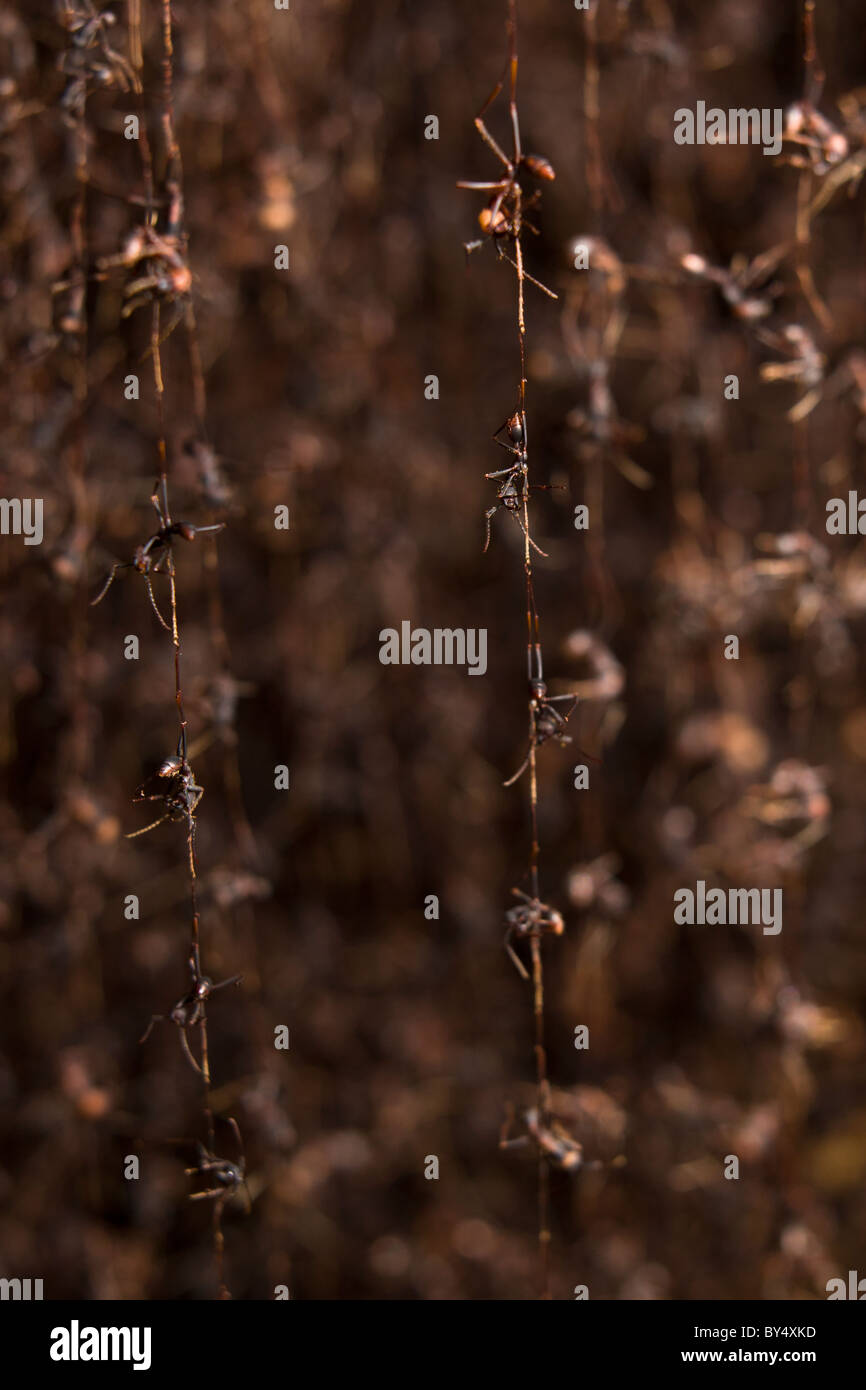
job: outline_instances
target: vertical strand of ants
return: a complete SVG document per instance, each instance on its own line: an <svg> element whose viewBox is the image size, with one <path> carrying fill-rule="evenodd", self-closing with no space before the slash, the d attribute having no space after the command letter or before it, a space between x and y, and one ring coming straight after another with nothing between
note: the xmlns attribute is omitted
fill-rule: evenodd
<svg viewBox="0 0 866 1390"><path fill-rule="evenodd" d="M171 0L163 0L161 33L163 86L161 119L166 158L165 185L172 233L180 236L183 222L182 167L174 127L173 96L173 48ZM166 524L171 524L167 498L167 475L168 467L165 389L161 353L161 310L158 297L154 302L151 325L151 352L158 427L159 488L165 509ZM188 750L188 722L185 710L182 679L182 643L178 611L176 567L170 550L167 565L170 594L170 614L174 672L175 700L179 725L179 753L186 764ZM190 954L194 964L196 979L201 977L201 930L197 883L198 879L194 815L189 813L187 839L190 906ZM203 1104L208 1151L215 1152L215 1132L212 1101L207 1012L203 1004L199 1026ZM216 1197L213 1209L213 1243L219 1299L230 1298L224 1279L224 1239L221 1224L223 1201ZM197 416L203 411L201 392L197 387L194 391ZM153 171L148 145L145 164Z"/></svg>
<svg viewBox="0 0 866 1390"><path fill-rule="evenodd" d="M540 649L539 620L533 584L529 506L528 426L526 412L526 334L522 240L522 193L517 184L515 199L514 235L517 276L517 324L520 369L519 408L527 466L523 477L522 496L524 543L524 565L527 599L527 635L528 673L531 681L534 652L539 675ZM535 1037L534 1046L537 1089L536 1103L540 1124L545 1126L548 1116L546 1057L544 1042L544 1002L543 969L539 937L534 933L531 938ZM530 814L531 838L529 864L530 890L534 900L539 901L540 847L538 820L538 793L533 696L530 685L528 709L529 735ZM549 1169L544 1155L539 1153L537 1160L537 1208L541 1298L550 1298ZM518 66L516 23L516 0L509 0L509 42L510 114L515 137L515 160L520 158L516 93Z"/></svg>
<svg viewBox="0 0 866 1390"><path fill-rule="evenodd" d="M580 1147L573 1143L569 1149L550 1131L551 1113L545 1046L544 989L541 936L562 934L562 916L540 900L540 843L537 747L550 738L561 744L571 741L562 733L576 702L576 696L548 696L544 680L539 617L534 588L532 551L545 554L532 538L529 510L530 478L527 410L527 369L525 291L527 282L552 299L559 297L525 269L522 235L526 226L536 230L523 214L539 201L539 191L526 198L521 180L525 175L550 182L556 175L548 159L522 152L517 100L518 62L516 0L509 0L506 27L508 53L505 71L474 119L476 131L504 168L498 180L458 181L458 187L488 193L489 201L477 218L484 236L492 241L499 259L511 266L516 275L516 314L519 363L518 406L492 438L513 457L510 466L484 474L498 486L495 504L486 511L485 554L490 544L492 518L501 508L519 524L523 535L523 565L525 577L528 747L522 766L503 785L511 786L528 771L530 836L527 876L531 893L515 887L512 891L521 902L506 912L505 948L523 979L533 984L533 1049L535 1060L535 1106L525 1111L526 1134L515 1140L507 1138L515 1111L509 1106L500 1146L535 1144L538 1178L537 1220L540 1261L540 1297L550 1298L549 1160L573 1167ZM507 73L513 153L509 158L488 129L483 118L505 88ZM529 945L532 955L531 976L510 943L514 935ZM563 716L557 709L558 701L572 699L571 709ZM468 254L485 244L483 240L464 244ZM504 430L508 440L499 439Z"/></svg>

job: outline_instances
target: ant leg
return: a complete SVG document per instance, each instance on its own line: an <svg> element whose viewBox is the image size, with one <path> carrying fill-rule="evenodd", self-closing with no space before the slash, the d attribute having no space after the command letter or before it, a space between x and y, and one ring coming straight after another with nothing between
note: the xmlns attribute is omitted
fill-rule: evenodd
<svg viewBox="0 0 866 1390"><path fill-rule="evenodd" d="M502 248L501 246L497 245L497 250L500 256L504 259L517 271L519 276L524 280L533 284L549 297L554 300L558 300L559 296L518 265Z"/></svg>
<svg viewBox="0 0 866 1390"><path fill-rule="evenodd" d="M236 1143L240 1159L245 1169L245 1153L240 1129L236 1120L233 1116L229 1116L226 1121L232 1129Z"/></svg>
<svg viewBox="0 0 866 1390"><path fill-rule="evenodd" d="M173 332L186 313L186 305L176 305L174 316L169 325L160 335L156 342L156 347L161 347ZM130 301L123 309L121 317L128 317L136 310L150 301L148 295L139 293L134 300ZM143 290L150 288L159 288L159 281L149 278L144 280L134 282L128 288L129 294L138 287ZM153 353L155 343L151 343L139 359L143 364Z"/></svg>
<svg viewBox="0 0 866 1390"><path fill-rule="evenodd" d="M188 815L188 860L192 879L195 880L197 876L195 850L195 820L191 812Z"/></svg>
<svg viewBox="0 0 866 1390"><path fill-rule="evenodd" d="M123 838L135 838L150 831L169 819L169 813L167 813L147 826L139 830L125 834Z"/></svg>
<svg viewBox="0 0 866 1390"><path fill-rule="evenodd" d="M526 758L516 773L501 785L507 787L513 784L523 775L529 764L530 758L528 753Z"/></svg>
<svg viewBox="0 0 866 1390"><path fill-rule="evenodd" d="M491 520L498 510L498 506L494 506L487 510L485 514L486 528L486 538L482 553L486 553L490 545L491 533Z"/></svg>
<svg viewBox="0 0 866 1390"><path fill-rule="evenodd" d="M511 63L511 87L510 112L514 142L514 166L516 170L521 163L522 155L517 106L515 93L517 70L517 59L515 55Z"/></svg>
<svg viewBox="0 0 866 1390"><path fill-rule="evenodd" d="M188 760L191 761L210 748L217 736L212 728L202 733L202 734L190 743L187 753ZM180 756L180 748L177 755Z"/></svg>
<svg viewBox="0 0 866 1390"><path fill-rule="evenodd" d="M502 82L499 80L481 108L474 122L480 136L501 162L511 175L514 167L487 129L483 119L484 115L499 95L502 89Z"/></svg>
<svg viewBox="0 0 866 1390"><path fill-rule="evenodd" d="M196 1060L191 1051L185 1026L179 1030L181 1045L184 1052L194 1069L199 1075L203 1075L202 1068Z"/></svg>
<svg viewBox="0 0 866 1390"><path fill-rule="evenodd" d="M245 1151L240 1129L234 1117L228 1117L228 1122L234 1133L239 1155L238 1166L242 1176L241 1184L244 1194L245 1215L250 1215L252 1208L252 1199L246 1179L246 1164Z"/></svg>
<svg viewBox="0 0 866 1390"><path fill-rule="evenodd" d="M484 474L485 479L491 480L511 474L517 470L515 465L510 466L497 471L489 472Z"/></svg>
<svg viewBox="0 0 866 1390"><path fill-rule="evenodd" d="M510 928L505 934L504 943L505 949L520 974L524 980L529 980L529 974L518 956L511 945L511 938L512 932Z"/></svg>
<svg viewBox="0 0 866 1390"><path fill-rule="evenodd" d="M508 182L496 181L484 181L480 182L472 181L458 181L455 186L462 189L477 191L507 191L508 186Z"/></svg>
<svg viewBox="0 0 866 1390"><path fill-rule="evenodd" d="M143 576L145 581L151 605L161 625L166 631L170 633L171 629L162 616L156 602L152 587L150 576L148 573L144 572Z"/></svg>
<svg viewBox="0 0 866 1390"><path fill-rule="evenodd" d="M155 1022L160 1021L164 1021L164 1016L160 1015L152 1015L145 1032L139 1040L139 1044L145 1043L149 1037L153 1029Z"/></svg>
<svg viewBox="0 0 866 1390"><path fill-rule="evenodd" d="M499 1148L512 1148L516 1145L525 1143L525 1134L519 1138L509 1138L514 1122L514 1107L510 1101L508 1101L505 1110L505 1118L502 1123L502 1129L499 1130Z"/></svg>
<svg viewBox="0 0 866 1390"><path fill-rule="evenodd" d="M156 509L164 528L168 528L172 525L169 509L167 490L167 482L165 473L162 473L155 484L154 492L151 499Z"/></svg>
<svg viewBox="0 0 866 1390"><path fill-rule="evenodd" d="M570 694L557 696L546 697L544 703L548 707L551 714L558 722L564 726L574 712L579 702L578 697ZM552 707L556 701L571 700L572 702L571 706L565 715L563 715Z"/></svg>
<svg viewBox="0 0 866 1390"><path fill-rule="evenodd" d="M530 1142L529 1137L524 1135L511 1139L500 1139L499 1149L525 1148Z"/></svg>
<svg viewBox="0 0 866 1390"><path fill-rule="evenodd" d="M506 443L498 437L502 430L506 429L508 422L503 423L492 437L493 441L514 455L519 458L523 451L513 445Z"/></svg>
<svg viewBox="0 0 866 1390"><path fill-rule="evenodd" d="M229 978L215 985L211 986L210 993L212 994L225 987L232 985L240 985L244 977L240 974Z"/></svg>
<svg viewBox="0 0 866 1390"><path fill-rule="evenodd" d="M116 562L112 567L107 580L97 597L92 600L90 606L95 606L99 604L105 596L114 580L118 570L132 567L131 562Z"/></svg>
<svg viewBox="0 0 866 1390"><path fill-rule="evenodd" d="M515 512L515 517L519 524L522 531L530 546L540 555L545 558L548 558L548 553L543 551L532 538L527 531L522 518Z"/></svg>

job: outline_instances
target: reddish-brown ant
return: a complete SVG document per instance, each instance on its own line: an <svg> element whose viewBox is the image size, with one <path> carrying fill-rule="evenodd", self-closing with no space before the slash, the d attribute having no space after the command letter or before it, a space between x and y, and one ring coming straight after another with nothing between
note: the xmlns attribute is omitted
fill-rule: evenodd
<svg viewBox="0 0 866 1390"><path fill-rule="evenodd" d="M530 545L539 554L546 557L545 553L527 533L524 520L521 515L526 493L529 489L528 476L527 428L525 412L516 410L499 428L493 436L495 442L514 456L514 462L504 469L489 472L484 475L487 480L503 479L498 491L496 503L485 512L486 536L483 554L489 548L491 532L491 520L501 506L514 516ZM508 444L499 437L504 431L508 434ZM547 489L545 485L530 485L534 487Z"/></svg>
<svg viewBox="0 0 866 1390"><path fill-rule="evenodd" d="M526 209L535 206L540 198L540 190L526 198L519 178L524 172L539 180L548 181L555 179L555 172L551 163L543 156L522 154L516 98L517 60L513 19L509 26L510 53L506 68L510 75L510 98L509 107L513 138L513 156L509 158L488 130L483 117L502 91L504 78L498 82L475 118L474 124L481 138L504 166L502 179L490 181L458 181L458 188L491 193L490 201L478 216L479 225L484 235L483 239L464 244L468 254L484 245L484 237L492 239L500 257L506 259L517 272L519 285L519 322L523 325L523 280L529 280L551 298L556 299L557 295L525 271L523 264L521 237L524 226L537 234L537 230L524 216ZM514 245L514 260L505 249L507 244Z"/></svg>
<svg viewBox="0 0 866 1390"><path fill-rule="evenodd" d="M175 1004L167 1016L153 1014L147 1028L140 1040L142 1044L148 1039L156 1022L168 1020L176 1024L179 1029L182 1048L193 1067L201 1075L203 1070L192 1054L187 1036L187 1029L202 1024L206 1021L206 1002L215 992L231 985L240 985L244 976L236 975L215 984L207 977L201 974L195 949L188 960L193 984L188 992Z"/></svg>
<svg viewBox="0 0 866 1390"><path fill-rule="evenodd" d="M562 935L564 931L564 923L561 914L535 897L531 897L521 890L514 888L511 892L522 901L506 911L505 918L507 925L504 941L505 949L523 978L529 980L529 975L510 942L514 936L524 939L538 938L542 935Z"/></svg>
<svg viewBox="0 0 866 1390"><path fill-rule="evenodd" d="M100 592L91 602L91 607L99 604L110 588L118 571L124 569L134 569L144 577L150 601L159 622L166 631L173 631L163 617L156 603L150 576L155 573L171 573L173 566L173 540L178 537L190 542L199 534L213 533L223 530L226 523L198 526L185 522L173 522L169 512L165 479L157 484L151 498L160 522L159 529L144 543L137 548L133 560L129 562L116 562L112 567L108 577ZM163 495L160 500L160 487Z"/></svg>
<svg viewBox="0 0 866 1390"><path fill-rule="evenodd" d="M573 1172L584 1166L598 1168L602 1166L598 1161L588 1164L584 1164L583 1147L556 1118L543 1119L537 1108L532 1107L523 1112L523 1119L528 1133L511 1139L510 1135L514 1122L514 1109L509 1106L500 1139L500 1148L524 1147L530 1143L534 1144L540 1156L547 1160L552 1166L563 1170Z"/></svg>
<svg viewBox="0 0 866 1390"><path fill-rule="evenodd" d="M134 84L132 69L126 58L112 47L108 39L108 31L116 22L116 16L109 10L97 11L89 0L65 0L60 17L69 37L69 48L59 57L58 66L68 79L67 86L61 99L62 108L73 120L83 114L88 84L128 91Z"/></svg>
<svg viewBox="0 0 866 1390"><path fill-rule="evenodd" d="M196 784L185 750L185 734L182 730L179 740L177 754L164 760L157 771L137 788L133 798L133 802L156 800L162 801L166 809L163 815L142 829L127 834L124 838L134 838L149 832L167 820L176 821L183 820L187 821L190 866L193 877L196 877L194 844L195 838L195 812L205 790Z"/></svg>

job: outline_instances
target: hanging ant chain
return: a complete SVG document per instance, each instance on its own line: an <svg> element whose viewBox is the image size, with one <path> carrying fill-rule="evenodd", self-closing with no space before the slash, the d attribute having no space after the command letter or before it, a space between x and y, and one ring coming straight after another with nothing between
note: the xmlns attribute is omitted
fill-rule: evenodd
<svg viewBox="0 0 866 1390"><path fill-rule="evenodd" d="M167 759L154 780L165 779L165 784L152 797L144 784L136 799L161 799L167 810L162 819L181 817L186 821L190 911L189 965L193 987L168 1015L180 1027L184 1050L202 1079L207 1146L200 1145L197 1171L218 1184L192 1197L213 1197L213 1240L219 1298L230 1298L224 1277L224 1241L221 1222L224 1203L243 1180L244 1164L234 1166L216 1157L206 1002L213 990L241 981L239 976L215 986L202 972L195 812L203 791L195 783L189 763L188 723L182 683L182 647L173 541L179 536L191 540L197 531L218 530L222 527L195 527L173 522L169 506L165 385L162 367L161 296L186 298L191 281L185 258L186 241L183 229L182 165L174 128L173 101L173 52L171 0L161 0L162 86L161 126L166 159L164 181L166 216L164 232L158 234L153 155L150 144L142 78L141 0L128 0L129 79L139 107L139 137L145 198L144 224L129 239L121 255L100 262L103 268L119 263L134 270L143 263L151 273L128 288L124 316L142 303L141 292L152 288L150 346L157 419L158 478L153 499L160 519L159 531L137 551L133 564L114 567L99 602L118 568L134 568L144 575L153 608L172 641L175 700L179 730L176 757ZM161 570L168 576L170 608L169 622L165 623L153 596L150 575ZM203 422L204 399L200 361L191 351L194 402L197 421ZM191 1053L185 1029L196 1026L200 1040L200 1063ZM146 1040L154 1023L163 1016L154 1015L142 1041ZM241 1136L232 1120L238 1143Z"/></svg>
<svg viewBox="0 0 866 1390"><path fill-rule="evenodd" d="M171 196L170 221L177 219L178 225L169 229L182 241L183 209L181 156L174 129L173 96L173 48L171 0L162 0L163 90L162 126L166 156L166 189ZM179 752L185 766L188 752L187 727L181 676L181 643L178 619L175 563L170 549L168 565L175 681L175 695L180 731ZM160 473L164 499L167 465L164 391L160 355L160 298L154 299L152 353L158 413ZM191 919L190 951L195 975L201 978L200 935L200 919L197 890L197 868L194 812L188 818L188 855ZM207 1131L207 1151L215 1153L215 1135L211 1093L207 1017L203 1004L200 1026L204 1119ZM219 1296L222 1300L230 1297L224 1278L224 1238L222 1228L223 1200L215 1199L213 1205L213 1238ZM200 392L195 395L197 414L202 412ZM166 499L166 524L171 525Z"/></svg>
<svg viewBox="0 0 866 1390"><path fill-rule="evenodd" d="M504 785L512 785L528 768L531 839L528 870L530 894L512 890L522 902L506 912L506 949L523 977L531 978L509 942L514 934L530 943L533 1000L536 1100L534 1109L524 1117L537 1154L537 1207L542 1299L550 1298L549 1165L556 1151L545 1141L550 1129L551 1113L545 1044L542 935L562 933L562 917L540 899L540 853L536 753L540 743L551 738L561 743L570 741L562 731L577 699L564 717L556 710L556 702L571 696L549 697L544 683L539 618L533 585L532 550L544 554L532 538L529 513L530 472L526 400L527 368L524 284L528 281L553 299L557 296L525 271L523 251L524 210L538 202L538 192L526 199L520 180L524 171L539 179L552 180L555 176L551 163L539 156L522 154L516 94L518 64L516 30L516 0L510 0L507 20L509 107L514 146L513 159L509 159L487 129L483 117L504 87L505 74L474 121L480 136L505 168L500 180L485 182L461 182L458 186L490 193L490 201L479 216L480 228L516 273L517 299L516 309L520 373L517 410L494 435L495 441L513 455L510 466L485 475L492 480L502 479L495 504L486 513L488 549L491 518L502 506L518 520L523 534L523 557L526 591L528 710L528 751L522 767ZM485 244L481 241L466 244L467 253ZM514 1143L503 1134L502 1147ZM507 442L498 436L505 431Z"/></svg>

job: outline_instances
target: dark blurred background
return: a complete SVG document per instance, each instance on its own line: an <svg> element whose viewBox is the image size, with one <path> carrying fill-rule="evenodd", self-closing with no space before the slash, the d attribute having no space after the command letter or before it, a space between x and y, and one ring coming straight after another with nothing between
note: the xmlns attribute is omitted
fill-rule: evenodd
<svg viewBox="0 0 866 1390"><path fill-rule="evenodd" d="M505 4L322 0L279 13L263 0L174 0L174 93L197 328L207 389L207 439L196 420L184 323L162 345L173 514L225 532L175 547L192 765L205 793L198 816L204 967L215 980L242 971L245 985L215 998L209 1016L218 1145L232 1158L231 1114L244 1132L253 1213L226 1207L227 1281L234 1297L405 1299L533 1298L537 1291L534 1159L497 1147L506 1104L532 1104L532 995L502 950L503 914L527 879L527 782L502 788L525 754L525 612L520 528L501 510L482 556L496 426L516 407L515 275L489 245L465 260L484 198L454 185L498 173L472 122L505 62ZM529 269L561 298L527 289L532 476L559 489L533 495L537 595L551 688L584 688L570 749L539 752L543 896L566 916L565 938L545 945L549 1059L556 1113L600 1168L552 1175L554 1296L647 1299L824 1298L826 1279L866 1269L863 898L866 719L862 655L866 578L861 541L824 534L824 502L858 485L862 444L863 194L857 183L863 12L855 0L818 8L824 116L848 133L853 174L838 186L753 148L675 145L672 112L685 104L786 107L804 96L801 9L793 0L609 4L597 19L604 205L590 191L584 94L587 20L567 2L521 5L519 108L524 144L556 166L525 247ZM62 8L34 0L0 5L2 495L45 498L44 544L0 540L3 798L0 933L0 1277L45 1277L45 1297L202 1299L215 1295L209 1220L182 1173L204 1135L199 1084L167 1022L139 1047L143 1026L187 989L188 898L182 825L124 840L150 818L130 798L177 740L171 650L137 574L122 571L100 607L88 607L109 569L152 533L157 431L145 309L122 319L124 272L89 276L86 410L75 409L80 342L61 323L75 191L74 133L64 115ZM141 151L122 135L131 95L108 85L88 95L87 267L116 254L141 216ZM681 269L688 252L729 269L777 247L766 329L803 325L823 355L813 411L792 421L807 387L759 371L774 355L715 285ZM582 432L597 326L610 321L609 278L572 269L571 240L599 236L628 267L608 379L630 463ZM784 929L674 926L673 891L696 882L784 888ZM379 664L379 630L412 624L489 630L488 672ZM144 102L161 186L160 6L144 0ZM801 188L827 194L805 252L791 249ZM828 319L817 319L795 270L807 256ZM592 754L589 791L572 789L579 748ZM127 6L118 2L111 44L126 52ZM573 506L591 501L590 533L573 529ZM507 110L500 99L488 122L507 144ZM581 655L590 631L609 682ZM140 374L141 400L124 400L123 377ZM722 659L727 633L740 635L740 661ZM724 1155L740 1156L740 1180L723 1179ZM128 1153L142 1156L138 1182L122 1177ZM290 791L273 789L277 764L291 768ZM590 1050L574 1050L575 1025L589 1025ZM722 397L729 372L740 375L740 400ZM290 247L290 271L274 270L276 245ZM273 1048L278 1023L291 1030L289 1053ZM139 635L140 660L123 659L126 635ZM290 506L290 530L274 529L276 505ZM424 1180L425 1156L439 1156L439 1181ZM123 917L128 894L140 897L140 920Z"/></svg>

